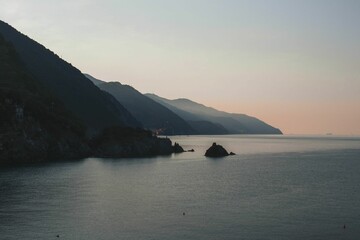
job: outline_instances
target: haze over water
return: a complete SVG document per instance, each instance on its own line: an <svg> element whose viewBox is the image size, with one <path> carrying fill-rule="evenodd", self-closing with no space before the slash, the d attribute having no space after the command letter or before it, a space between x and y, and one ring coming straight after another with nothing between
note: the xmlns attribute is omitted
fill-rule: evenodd
<svg viewBox="0 0 360 240"><path fill-rule="evenodd" d="M193 148L196 152L148 159L98 159L92 158L74 162L47 164L0 169L0 239L56 239L57 234L63 239L239 239L360 239L360 174L360 137L290 136L210 136L172 137L172 141L177 141L187 149ZM214 141L239 155L219 159L210 159L203 156L205 150Z"/></svg>

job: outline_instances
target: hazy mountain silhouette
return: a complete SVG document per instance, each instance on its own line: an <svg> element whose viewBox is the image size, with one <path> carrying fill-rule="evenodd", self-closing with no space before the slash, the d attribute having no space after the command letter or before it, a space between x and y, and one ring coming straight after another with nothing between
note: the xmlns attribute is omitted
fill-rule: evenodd
<svg viewBox="0 0 360 240"><path fill-rule="evenodd" d="M109 93L115 97L137 120L141 122L144 127L160 134L169 135L174 135L194 134L196 133L187 122L171 111L167 108L155 101L147 97L132 87L127 85L124 85L118 82L105 82L95 78L88 74L83 74L101 89Z"/></svg>
<svg viewBox="0 0 360 240"><path fill-rule="evenodd" d="M97 79L89 74L83 73L83 75L91 81L97 86L101 85L99 84L107 83L107 82Z"/></svg>
<svg viewBox="0 0 360 240"><path fill-rule="evenodd" d="M142 125L113 97L109 94L102 91L97 87L78 70L70 64L60 58L55 54L38 43L17 31L5 22L0 21L0 32L6 41L11 42L27 70L45 87L55 96L63 102L64 106L83 121L91 131L98 131L104 128L114 126L130 126L137 127Z"/></svg>
<svg viewBox="0 0 360 240"><path fill-rule="evenodd" d="M144 127L154 131L160 134L169 135L187 135L194 134L205 135L228 134L229 132L220 124L207 121L201 118L190 118L191 120L186 121L180 116L186 116L188 113L184 111L180 114L176 114L172 111L171 106L166 106L152 99L141 93L132 87L127 85L124 85L118 82L106 82L95 78L88 74L83 74L101 89L111 94L137 119L142 123ZM182 110L176 109L177 113Z"/></svg>
<svg viewBox="0 0 360 240"><path fill-rule="evenodd" d="M256 118L242 114L233 114L221 111L215 109L192 101L187 99L179 99L171 100L160 97L154 94L144 94L161 104L162 104L184 119L188 121L207 121L211 122L215 124L219 124L225 128L229 133L234 134L282 134L280 130L271 126L268 124Z"/></svg>
<svg viewBox="0 0 360 240"><path fill-rule="evenodd" d="M196 121L190 121L190 120L186 122L188 122L192 128L196 130L197 134L204 135L218 135L229 134L229 131L225 129L222 125L217 123L213 123L209 121L202 120Z"/></svg>

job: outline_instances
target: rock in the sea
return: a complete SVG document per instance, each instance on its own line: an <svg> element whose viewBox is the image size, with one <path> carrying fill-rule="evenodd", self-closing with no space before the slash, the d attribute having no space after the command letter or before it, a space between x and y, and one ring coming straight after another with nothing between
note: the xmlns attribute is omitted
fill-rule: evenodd
<svg viewBox="0 0 360 240"><path fill-rule="evenodd" d="M176 153L181 153L185 152L183 148L177 143L175 141L173 148L173 152Z"/></svg>
<svg viewBox="0 0 360 240"><path fill-rule="evenodd" d="M220 145L215 144L217 143L213 143L213 145L206 151L205 156L208 157L222 157L227 156L230 154Z"/></svg>

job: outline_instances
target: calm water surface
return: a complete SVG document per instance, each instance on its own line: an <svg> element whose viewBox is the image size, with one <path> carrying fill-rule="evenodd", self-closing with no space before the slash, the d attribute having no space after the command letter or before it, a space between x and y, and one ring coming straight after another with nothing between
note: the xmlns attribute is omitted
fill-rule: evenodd
<svg viewBox="0 0 360 240"><path fill-rule="evenodd" d="M210 136L172 137L173 141L179 142L186 149L195 149L195 153L186 153L164 157L144 159L101 159L91 158L80 161L0 169L0 239L183 239L360 239L360 138L355 137L251 136L238 136ZM208 159L203 156L204 152L215 141L238 155L220 159Z"/></svg>

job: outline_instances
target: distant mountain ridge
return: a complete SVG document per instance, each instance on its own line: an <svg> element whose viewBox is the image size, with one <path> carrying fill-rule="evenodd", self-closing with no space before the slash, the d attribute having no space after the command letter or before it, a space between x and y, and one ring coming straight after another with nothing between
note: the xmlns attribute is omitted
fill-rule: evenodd
<svg viewBox="0 0 360 240"><path fill-rule="evenodd" d="M220 111L188 99L183 98L172 100L166 99L153 94L143 94L132 87L118 82L106 82L98 79L88 74L83 74L97 86L115 97L125 108L129 110L132 115L142 123L144 127L153 130L159 134L170 135L189 135L196 134L205 135L228 134L282 134L281 131L258 119L244 114L236 114Z"/></svg>
<svg viewBox="0 0 360 240"><path fill-rule="evenodd" d="M118 82L106 82L95 78L88 74L83 74L102 90L109 93L113 96L146 128L156 132L156 133L164 135L181 135L196 134L195 130L184 120L167 108L153 100L147 97L132 87L127 85L124 85Z"/></svg>
<svg viewBox="0 0 360 240"><path fill-rule="evenodd" d="M215 124L219 124L225 128L229 133L234 134L282 134L281 130L273 127L266 123L254 117L249 116L244 114L237 114L229 113L217 110L184 98L172 100L160 97L154 94L144 94L151 98L159 103L164 105L184 119L188 121L207 121L211 122Z"/></svg>

